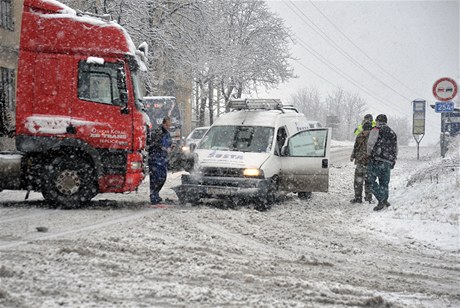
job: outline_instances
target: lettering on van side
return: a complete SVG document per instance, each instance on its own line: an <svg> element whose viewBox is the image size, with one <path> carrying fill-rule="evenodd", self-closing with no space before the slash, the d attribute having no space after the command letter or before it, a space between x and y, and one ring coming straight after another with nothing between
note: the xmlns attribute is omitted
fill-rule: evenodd
<svg viewBox="0 0 460 308"><path fill-rule="evenodd" d="M295 122L295 127L296 125L297 132L309 129L311 127L307 126L302 126L302 124L301 123Z"/></svg>
<svg viewBox="0 0 460 308"><path fill-rule="evenodd" d="M209 154L207 158L213 158L227 160L225 159L236 160L243 160L243 154L241 153L235 153L237 154L224 152L219 152L216 150Z"/></svg>

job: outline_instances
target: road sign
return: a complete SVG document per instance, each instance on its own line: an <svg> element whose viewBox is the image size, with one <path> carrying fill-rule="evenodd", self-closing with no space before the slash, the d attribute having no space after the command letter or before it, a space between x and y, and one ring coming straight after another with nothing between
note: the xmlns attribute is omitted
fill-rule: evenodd
<svg viewBox="0 0 460 308"><path fill-rule="evenodd" d="M450 101L457 95L457 91L458 89L457 84L454 79L446 77L439 79L434 83L432 91L435 98L443 102Z"/></svg>
<svg viewBox="0 0 460 308"><path fill-rule="evenodd" d="M413 104L413 128L412 130L413 136L417 144L417 161L419 158L419 145L425 134L425 120L426 106L426 102L425 100L417 99L412 102Z"/></svg>
<svg viewBox="0 0 460 308"><path fill-rule="evenodd" d="M454 103L452 102L436 102L435 105L435 111L436 113L449 112L453 112L454 110Z"/></svg>
<svg viewBox="0 0 460 308"><path fill-rule="evenodd" d="M414 100L413 103L413 135L424 135L425 133L425 121L426 105L426 101L424 100Z"/></svg>

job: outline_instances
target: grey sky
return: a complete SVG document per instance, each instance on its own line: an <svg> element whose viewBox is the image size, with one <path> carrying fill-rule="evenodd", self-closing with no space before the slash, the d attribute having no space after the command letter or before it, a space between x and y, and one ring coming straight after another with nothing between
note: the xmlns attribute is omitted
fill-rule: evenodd
<svg viewBox="0 0 460 308"><path fill-rule="evenodd" d="M406 116L412 128L412 99L422 98L427 101L427 113L426 135L422 144L438 142L440 129L440 114L435 113L428 105L435 102L432 92L433 82L442 77L451 77L459 81L459 1L307 1L284 1L267 1L270 8L285 20L287 26L291 28L298 42L292 48L293 56L299 60L293 64L297 78L267 93L259 93L259 97L277 97L287 100L294 91L306 87L315 87L324 95L339 87L349 92L358 93L368 102L368 111L374 114L385 113L390 116ZM454 101L459 108L458 97Z"/></svg>

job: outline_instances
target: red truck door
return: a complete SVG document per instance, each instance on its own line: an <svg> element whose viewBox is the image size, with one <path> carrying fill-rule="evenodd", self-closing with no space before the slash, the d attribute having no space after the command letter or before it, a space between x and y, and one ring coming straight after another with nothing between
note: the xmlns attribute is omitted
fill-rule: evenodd
<svg viewBox="0 0 460 308"><path fill-rule="evenodd" d="M128 150L132 149L132 119L133 115L127 102L127 94L126 90L121 90L120 78L124 78L125 66L124 62L114 59L89 58L85 59L78 59L76 67L77 71L77 79L75 83L77 99L72 104L72 127L68 128L69 133L75 134L75 137L86 142L95 148ZM126 81L124 80L124 87L126 87Z"/></svg>

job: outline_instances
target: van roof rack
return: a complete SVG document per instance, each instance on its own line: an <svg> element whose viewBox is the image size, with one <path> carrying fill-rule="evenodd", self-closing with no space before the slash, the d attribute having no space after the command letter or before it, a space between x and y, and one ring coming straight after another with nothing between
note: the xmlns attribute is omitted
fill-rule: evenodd
<svg viewBox="0 0 460 308"><path fill-rule="evenodd" d="M273 110L283 110L283 105L280 99L235 99L229 101L227 107L234 110L241 110L245 109L250 110L258 109Z"/></svg>

